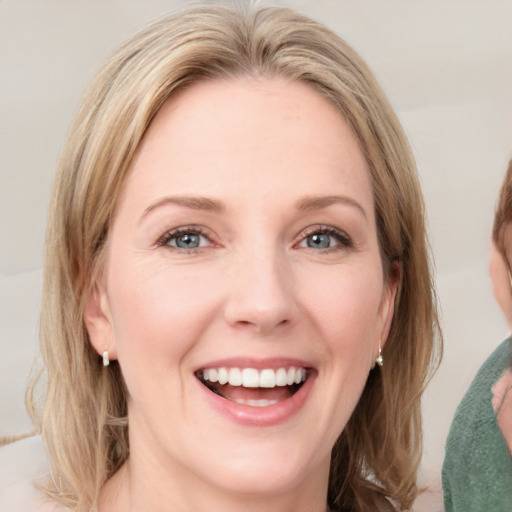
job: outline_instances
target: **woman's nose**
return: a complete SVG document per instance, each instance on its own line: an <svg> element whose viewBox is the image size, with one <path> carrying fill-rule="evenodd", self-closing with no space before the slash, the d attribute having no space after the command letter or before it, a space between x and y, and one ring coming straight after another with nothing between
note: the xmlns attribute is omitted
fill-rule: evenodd
<svg viewBox="0 0 512 512"><path fill-rule="evenodd" d="M297 310L294 292L295 284L289 262L284 257L259 255L251 257L242 258L230 274L230 292L225 309L225 316L228 323L238 328L245 328L261 334L270 334L291 324L295 321Z"/></svg>

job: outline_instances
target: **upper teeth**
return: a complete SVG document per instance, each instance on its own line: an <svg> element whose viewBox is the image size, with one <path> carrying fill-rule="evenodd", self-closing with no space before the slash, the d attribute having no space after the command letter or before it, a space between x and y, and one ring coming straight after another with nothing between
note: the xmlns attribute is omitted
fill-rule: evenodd
<svg viewBox="0 0 512 512"><path fill-rule="evenodd" d="M305 368L294 368L296 367L273 369L264 369L260 371L253 368L228 368L223 367L217 368L204 369L202 377L204 381L217 382L221 384L229 384L232 386L240 386L252 388L272 388L276 386L284 386L298 384L305 381L307 372Z"/></svg>

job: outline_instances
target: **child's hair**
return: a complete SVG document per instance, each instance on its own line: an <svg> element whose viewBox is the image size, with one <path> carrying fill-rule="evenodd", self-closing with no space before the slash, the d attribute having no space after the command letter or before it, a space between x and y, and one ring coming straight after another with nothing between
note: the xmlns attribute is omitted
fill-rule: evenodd
<svg viewBox="0 0 512 512"><path fill-rule="evenodd" d="M510 261L509 257L512 255L507 255L507 251L505 237L505 228L512 223L512 160L510 160L500 190L495 212L492 234L492 238L494 243L505 259L510 267Z"/></svg>

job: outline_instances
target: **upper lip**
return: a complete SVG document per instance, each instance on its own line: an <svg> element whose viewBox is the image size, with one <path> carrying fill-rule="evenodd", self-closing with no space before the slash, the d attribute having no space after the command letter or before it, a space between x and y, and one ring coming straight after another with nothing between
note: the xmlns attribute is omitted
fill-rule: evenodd
<svg viewBox="0 0 512 512"><path fill-rule="evenodd" d="M194 371L196 372L200 370L225 367L226 368L253 368L258 370L269 369L275 369L292 367L301 368L312 369L313 365L309 362L301 359L287 357L267 358L238 357L236 358L231 358L215 360L199 366Z"/></svg>

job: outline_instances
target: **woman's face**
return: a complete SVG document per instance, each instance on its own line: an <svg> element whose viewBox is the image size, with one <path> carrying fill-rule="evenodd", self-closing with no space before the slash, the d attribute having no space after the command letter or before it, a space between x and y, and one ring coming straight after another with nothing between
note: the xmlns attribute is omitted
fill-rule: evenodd
<svg viewBox="0 0 512 512"><path fill-rule="evenodd" d="M379 339L384 344L391 320L396 285L384 279L378 247L373 196L367 165L354 134L336 109L316 91L304 84L264 77L200 82L172 97L156 115L136 153L117 205L107 243L105 269L87 309L86 320L92 343L100 354L107 344L111 359L118 359L128 388L131 471L143 468L145 477L180 479L190 483L243 492L276 493L326 484L332 446L353 412L378 353Z"/></svg>

